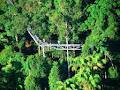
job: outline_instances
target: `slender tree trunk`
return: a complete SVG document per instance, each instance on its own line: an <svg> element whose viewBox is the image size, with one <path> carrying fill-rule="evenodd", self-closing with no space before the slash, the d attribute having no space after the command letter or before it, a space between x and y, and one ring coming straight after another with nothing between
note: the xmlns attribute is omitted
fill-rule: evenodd
<svg viewBox="0 0 120 90"><path fill-rule="evenodd" d="M15 39L18 44L18 36L16 34Z"/></svg>
<svg viewBox="0 0 120 90"><path fill-rule="evenodd" d="M40 56L40 46L38 46L38 53Z"/></svg>
<svg viewBox="0 0 120 90"><path fill-rule="evenodd" d="M47 90L46 86L45 89L46 90Z"/></svg>
<svg viewBox="0 0 120 90"><path fill-rule="evenodd" d="M18 46L18 35L15 35L16 46L19 48L19 52L21 52L21 47Z"/></svg>

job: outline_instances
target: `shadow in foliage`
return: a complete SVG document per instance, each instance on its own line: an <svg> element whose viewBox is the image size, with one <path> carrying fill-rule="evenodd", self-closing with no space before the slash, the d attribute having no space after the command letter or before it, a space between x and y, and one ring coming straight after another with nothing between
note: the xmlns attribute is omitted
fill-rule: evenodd
<svg viewBox="0 0 120 90"><path fill-rule="evenodd" d="M106 44L107 44L108 47L111 52L111 53L115 54L113 53L119 53L120 51L120 40L108 40Z"/></svg>
<svg viewBox="0 0 120 90"><path fill-rule="evenodd" d="M2 45L0 45L0 53L4 48L4 46Z"/></svg>
<svg viewBox="0 0 120 90"><path fill-rule="evenodd" d="M4 10L0 9L0 15L4 14L6 12Z"/></svg>
<svg viewBox="0 0 120 90"><path fill-rule="evenodd" d="M63 81L67 79L68 77L68 65L67 61L66 61L62 62L62 63L59 68L60 72L59 70L60 75L60 79Z"/></svg>
<svg viewBox="0 0 120 90"><path fill-rule="evenodd" d="M120 76L119 77L117 78L107 78L105 80L105 77L102 77L102 82L101 82L103 86L102 87L103 90L120 90L120 86L119 88L120 84ZM104 74L106 72L107 77L108 77L108 70L110 66L111 68L112 64L117 67L118 69L118 73L119 71L120 72L119 66L120 66L120 61L117 61L116 60L112 61L112 62L111 64L111 62L109 62L106 64L104 69L103 72ZM120 74L120 73L119 73L119 76ZM105 76L106 75L104 75L104 76Z"/></svg>
<svg viewBox="0 0 120 90"><path fill-rule="evenodd" d="M92 30L86 30L88 31L84 31L79 34L79 40L81 40L80 44L81 43L85 43L86 37L90 35L91 31Z"/></svg>
<svg viewBox="0 0 120 90"><path fill-rule="evenodd" d="M37 80L39 79L35 80L39 82L41 89L41 90L45 90L46 87L46 90L49 90L48 78L40 78L39 81Z"/></svg>

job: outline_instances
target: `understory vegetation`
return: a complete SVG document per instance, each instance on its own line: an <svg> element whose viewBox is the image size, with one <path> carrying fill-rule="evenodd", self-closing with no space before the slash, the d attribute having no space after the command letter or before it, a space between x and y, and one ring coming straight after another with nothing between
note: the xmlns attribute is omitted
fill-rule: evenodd
<svg viewBox="0 0 120 90"><path fill-rule="evenodd" d="M120 30L120 0L0 0L0 90L120 90ZM77 44L82 44L81 49L77 51L73 50L74 51L69 51L69 57L67 61L66 55L66 51L60 51L53 49L45 48L45 57L43 57L41 48L40 53L38 47L27 31L27 28L30 26L32 29L32 33L36 34L41 40L46 41L50 43L58 43L58 41L62 44L66 43L66 37L68 38L68 42L72 44L76 43Z"/></svg>

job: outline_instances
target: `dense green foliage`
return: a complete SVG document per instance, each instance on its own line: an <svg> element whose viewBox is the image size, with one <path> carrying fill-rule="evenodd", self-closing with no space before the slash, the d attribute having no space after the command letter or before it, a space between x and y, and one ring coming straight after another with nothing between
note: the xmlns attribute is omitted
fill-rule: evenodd
<svg viewBox="0 0 120 90"><path fill-rule="evenodd" d="M105 90L115 90L119 89L120 84L119 79L120 81L120 68L119 70L120 62L120 17L120 0L1 0L0 3L0 89L3 90L64 90L98 90L96 89ZM66 51L58 51L51 49L50 51L49 48L45 48L46 57L42 57L42 51L40 51L40 55L38 55L37 51L37 45L34 44L32 39L27 32L27 29L30 25L32 29L32 32L38 35L42 41L44 38L47 42L56 43L59 39L60 43L65 43L65 37L68 37L69 43L82 43L81 51L69 51L70 58L66 62ZM71 63L69 66L67 62Z"/></svg>
<svg viewBox="0 0 120 90"><path fill-rule="evenodd" d="M59 77L59 69L58 64L59 63L55 62L54 61L53 66L50 73L49 78L49 80L50 90L56 90L57 88L57 83L55 82L59 81L60 77L59 79L60 75Z"/></svg>

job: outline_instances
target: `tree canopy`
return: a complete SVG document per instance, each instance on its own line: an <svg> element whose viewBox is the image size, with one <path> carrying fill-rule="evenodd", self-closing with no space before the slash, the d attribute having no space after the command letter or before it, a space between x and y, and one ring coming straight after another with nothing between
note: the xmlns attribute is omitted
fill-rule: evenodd
<svg viewBox="0 0 120 90"><path fill-rule="evenodd" d="M3 90L38 90L98 90L96 89L105 90L116 90L120 89L120 68L119 70L120 62L120 26L119 28L120 22L120 0L1 0L0 3L0 89ZM77 51L73 50L74 51L69 51L69 57L67 62L66 59L66 51L60 51L48 48L45 48L46 57L42 57L42 49L37 46L27 31L28 26L32 28L32 33L37 35L42 41L46 41L50 43L66 43L66 36L68 39L68 43L74 44L72 43L82 44L81 50Z"/></svg>

